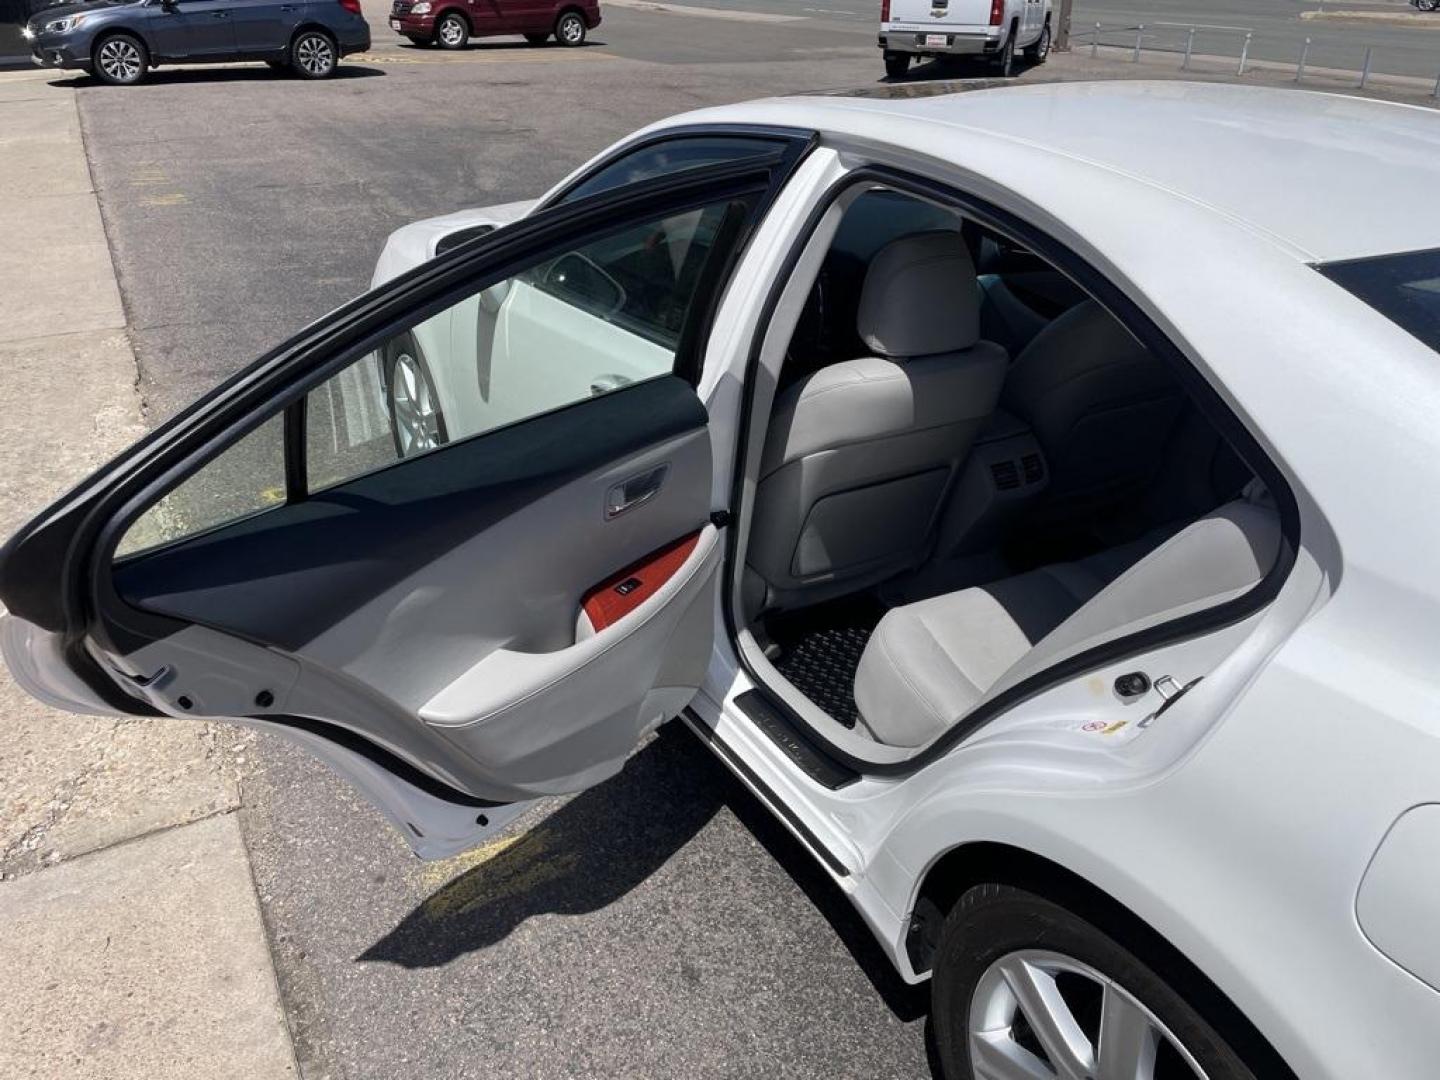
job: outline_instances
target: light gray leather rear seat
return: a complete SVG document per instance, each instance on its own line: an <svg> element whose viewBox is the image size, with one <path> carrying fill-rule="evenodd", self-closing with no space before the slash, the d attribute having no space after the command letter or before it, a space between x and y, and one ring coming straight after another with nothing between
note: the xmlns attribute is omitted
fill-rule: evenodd
<svg viewBox="0 0 1440 1080"><path fill-rule="evenodd" d="M1085 646L1216 604L1255 585L1273 564L1281 537L1277 512L1261 502L1236 500L1181 529L1159 530L1140 540L1075 562L1044 567L1009 578L891 609L881 620L868 642L857 671L854 690L862 728L878 741L895 746L923 746L990 694Z"/></svg>
<svg viewBox="0 0 1440 1080"><path fill-rule="evenodd" d="M747 561L766 589L765 607L797 607L880 580L917 563L923 556L951 478L998 399L1009 359L1003 349L978 338L978 292L971 258L958 232L939 230L904 236L881 249L867 269L856 318L858 333L875 354L828 365L783 391L774 407L763 453Z"/></svg>

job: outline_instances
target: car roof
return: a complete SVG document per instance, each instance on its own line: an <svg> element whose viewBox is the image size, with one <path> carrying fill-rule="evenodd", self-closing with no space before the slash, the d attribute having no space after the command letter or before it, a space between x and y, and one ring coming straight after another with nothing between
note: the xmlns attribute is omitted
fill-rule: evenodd
<svg viewBox="0 0 1440 1080"><path fill-rule="evenodd" d="M1174 81L1107 81L1023 84L934 94L912 84L749 103L746 119L787 124L884 143L963 166L972 165L976 137L989 136L988 154L1007 144L1030 158L1037 149L1054 156L1054 182L1102 184L1104 176L1145 183L1274 239L1308 261L1327 261L1440 246L1440 114L1426 108L1307 91ZM960 91L964 84L948 83L936 89ZM956 138L937 137L937 129L948 129Z"/></svg>

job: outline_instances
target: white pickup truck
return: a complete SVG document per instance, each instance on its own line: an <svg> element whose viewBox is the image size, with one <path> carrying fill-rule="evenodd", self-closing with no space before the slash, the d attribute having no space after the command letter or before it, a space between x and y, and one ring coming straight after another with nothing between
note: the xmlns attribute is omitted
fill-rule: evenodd
<svg viewBox="0 0 1440 1080"><path fill-rule="evenodd" d="M1052 30L1052 0L882 0L879 44L883 52L887 75L894 77L904 75L912 58L960 55L974 55L988 57L1001 75L1009 76L1017 50L1022 50L1029 61L1040 64L1049 54Z"/></svg>

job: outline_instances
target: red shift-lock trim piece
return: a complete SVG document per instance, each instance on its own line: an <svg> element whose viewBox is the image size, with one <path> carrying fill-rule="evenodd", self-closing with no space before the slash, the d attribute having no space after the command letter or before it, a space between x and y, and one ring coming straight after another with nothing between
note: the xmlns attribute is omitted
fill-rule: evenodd
<svg viewBox="0 0 1440 1080"><path fill-rule="evenodd" d="M698 531L666 545L595 586L582 598L582 607L594 630L598 632L618 621L649 598L673 576L686 561L697 545L700 535Z"/></svg>

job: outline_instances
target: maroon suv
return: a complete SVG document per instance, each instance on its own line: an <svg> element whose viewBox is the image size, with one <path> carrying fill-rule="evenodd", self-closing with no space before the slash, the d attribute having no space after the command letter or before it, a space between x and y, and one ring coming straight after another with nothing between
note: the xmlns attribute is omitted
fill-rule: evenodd
<svg viewBox="0 0 1440 1080"><path fill-rule="evenodd" d="M542 44L553 34L559 43L566 46L578 46L584 42L588 31L599 25L601 19L599 0L394 0L388 25L417 44L434 44L447 49L463 48L471 37L522 34L533 44Z"/></svg>

